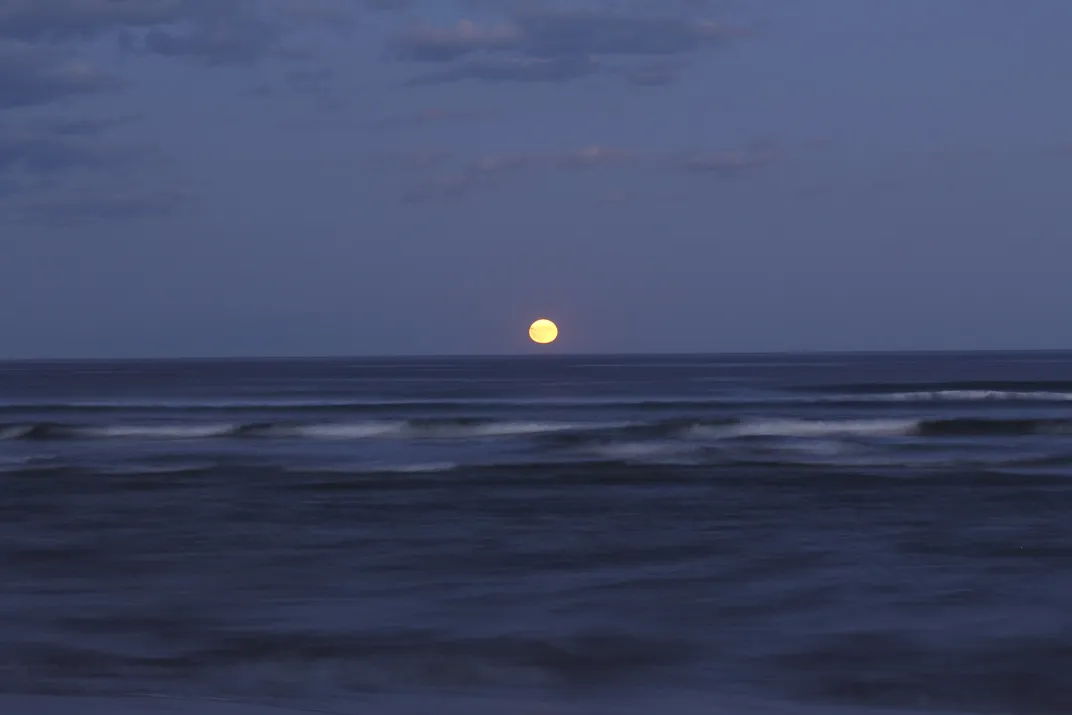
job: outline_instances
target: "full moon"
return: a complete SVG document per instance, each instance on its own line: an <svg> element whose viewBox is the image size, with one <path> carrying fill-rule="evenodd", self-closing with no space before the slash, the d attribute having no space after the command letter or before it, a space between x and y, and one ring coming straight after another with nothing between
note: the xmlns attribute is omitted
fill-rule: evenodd
<svg viewBox="0 0 1072 715"><path fill-rule="evenodd" d="M558 337L558 327L550 320L541 318L532 323L529 328L529 336L535 342L541 344L547 344L552 342Z"/></svg>

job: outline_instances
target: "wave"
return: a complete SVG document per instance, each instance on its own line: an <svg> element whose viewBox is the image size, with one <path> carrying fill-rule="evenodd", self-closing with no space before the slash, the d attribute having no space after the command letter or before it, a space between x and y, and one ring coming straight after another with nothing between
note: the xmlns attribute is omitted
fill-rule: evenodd
<svg viewBox="0 0 1072 715"><path fill-rule="evenodd" d="M880 437L884 436L925 437L948 437L1049 435L1072 434L1072 419L1010 419L950 418L946 419L883 419L861 420L763 420L742 423L712 432L710 428L698 427L692 432L739 437Z"/></svg>
<svg viewBox="0 0 1072 715"><path fill-rule="evenodd" d="M167 424L82 425L43 422L0 426L0 440L88 440L92 439L189 440L256 438L330 440L358 440L380 438L426 438L455 439L506 438L605 429L614 425L593 423L535 422L460 419L454 420L367 421L344 423L250 423L246 424L226 423L177 425Z"/></svg>
<svg viewBox="0 0 1072 715"><path fill-rule="evenodd" d="M918 421L910 419L815 420L782 419L780 420L759 420L743 422L726 427L716 428L701 426L693 429L691 434L730 437L857 437L909 435L920 425Z"/></svg>
<svg viewBox="0 0 1072 715"><path fill-rule="evenodd" d="M1072 393L1072 381L1066 380L985 380L961 381L921 382L874 382L827 384L795 388L794 391L811 393L824 392L859 394L882 394L916 392L972 391L990 392L1049 393Z"/></svg>
<svg viewBox="0 0 1072 715"><path fill-rule="evenodd" d="M275 399L253 400L140 400L70 401L0 401L0 411L11 412L25 411L46 412L85 411L96 412L125 412L178 410L199 411L351 411L416 408L445 409L520 407L610 408L619 407L679 407L735 404L737 400L715 396L623 396L614 396L579 398L556 397L540 398L447 398L317 399L299 400Z"/></svg>
<svg viewBox="0 0 1072 715"><path fill-rule="evenodd" d="M592 444L646 445L620 448L639 451L662 449L651 445L661 443L733 440L912 437L945 437L1039 435L1072 434L1072 419L993 419L960 417L945 419L908 418L886 419L829 419L661 420L627 423L531 421L463 419L298 423L131 424L85 425L46 422L0 425L0 440L46 441L51 440L187 440L242 439L315 440L426 439L465 440L529 438L564 447Z"/></svg>
<svg viewBox="0 0 1072 715"><path fill-rule="evenodd" d="M1017 391L982 389L954 389L950 390L915 391L834 396L822 400L828 402L928 402L933 401L956 402L999 401L1024 402L1065 402L1072 401L1072 392L1032 391Z"/></svg>
<svg viewBox="0 0 1072 715"><path fill-rule="evenodd" d="M612 410L626 410L639 413L692 413L758 406L805 408L835 406L861 406L894 403L907 405L939 402L948 404L990 402L1015 403L1072 403L1072 391L976 388L909 389L915 386L903 386L885 391L879 386L870 386L872 391L855 392L848 386L840 392L806 394L767 393L730 395L635 397L468 399L296 400L207 401L0 402L0 413L14 417L28 413L38 416L55 415L59 420L74 415L143 414L156 416L201 414L206 418L257 413L269 416L332 415L392 419L401 411L449 415L474 411L510 409L557 409L597 413Z"/></svg>
<svg viewBox="0 0 1072 715"><path fill-rule="evenodd" d="M946 419L872 419L850 420L759 420L739 423L728 427L716 428L701 426L692 429L692 434L704 436L755 438L770 437L799 438L856 437L946 437L1044 435L1072 434L1072 419L1010 419L950 418Z"/></svg>

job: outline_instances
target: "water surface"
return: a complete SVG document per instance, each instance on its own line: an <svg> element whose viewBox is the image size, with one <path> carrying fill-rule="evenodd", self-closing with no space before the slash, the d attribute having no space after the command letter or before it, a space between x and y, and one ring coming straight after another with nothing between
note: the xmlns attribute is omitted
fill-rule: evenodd
<svg viewBox="0 0 1072 715"><path fill-rule="evenodd" d="M8 363L0 365L0 688L11 712L279 712L281 708L353 713L718 713L935 712L1072 713L1072 354L1043 354L455 359L281 361Z"/></svg>

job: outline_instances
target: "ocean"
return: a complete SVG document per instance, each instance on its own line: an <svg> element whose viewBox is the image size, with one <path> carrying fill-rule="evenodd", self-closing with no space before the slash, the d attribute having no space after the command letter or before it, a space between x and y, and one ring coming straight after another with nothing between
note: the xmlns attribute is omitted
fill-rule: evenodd
<svg viewBox="0 0 1072 715"><path fill-rule="evenodd" d="M944 354L337 359L290 361L24 362L0 364L0 713L443 713L533 715L748 713L1072 713L1072 353Z"/></svg>

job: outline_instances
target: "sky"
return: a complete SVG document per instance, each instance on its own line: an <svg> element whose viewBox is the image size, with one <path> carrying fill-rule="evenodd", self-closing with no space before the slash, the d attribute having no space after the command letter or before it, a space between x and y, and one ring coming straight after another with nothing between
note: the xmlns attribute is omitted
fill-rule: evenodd
<svg viewBox="0 0 1072 715"><path fill-rule="evenodd" d="M720 0L0 0L0 357L13 358L902 350L1072 348L1072 179L1071 2L986 0ZM561 338L550 348L530 345L526 326L540 316L557 321Z"/></svg>

